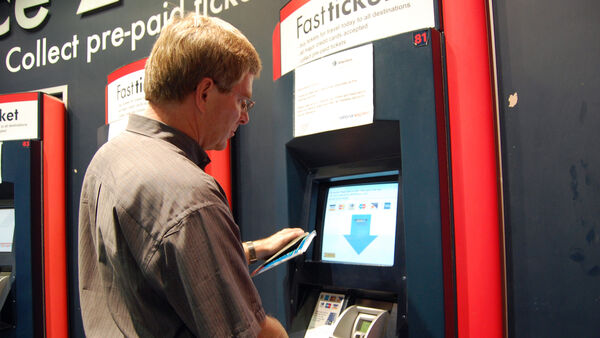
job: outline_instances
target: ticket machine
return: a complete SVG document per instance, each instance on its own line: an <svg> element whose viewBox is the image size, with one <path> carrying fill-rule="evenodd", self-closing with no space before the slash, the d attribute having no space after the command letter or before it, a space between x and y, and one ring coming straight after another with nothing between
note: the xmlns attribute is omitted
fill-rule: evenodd
<svg viewBox="0 0 600 338"><path fill-rule="evenodd" d="M0 337L63 337L68 335L67 308L67 286L65 206L65 143L66 111L62 101L44 94L36 92L0 95L0 293Z"/></svg>
<svg viewBox="0 0 600 338"><path fill-rule="evenodd" d="M291 278L292 332L300 336L311 337L382 337L386 331L395 337L397 331L406 327L405 319L397 314L406 314L406 280L402 191L402 164L398 121L378 121L373 124L313 135L293 140L288 145L295 169L302 171L300 163L308 164L312 168L306 171L304 199L304 224L317 231L312 250L305 257L291 264L289 274ZM296 161L293 157L307 155L315 161ZM326 161L333 160L339 163L328 165L320 162L319 158ZM330 145L326 147L309 146L313 142ZM333 147L334 154L327 154Z"/></svg>
<svg viewBox="0 0 600 338"><path fill-rule="evenodd" d="M369 124L296 137L286 143L287 161L289 224L302 224L306 231L317 231L311 250L288 265L289 302L287 311L288 331L291 337L389 337L422 336L441 337L453 325L452 316L454 309L449 204L448 157L442 57L443 37L437 30L430 30L406 33L373 42L374 66L374 122ZM283 88L290 88L294 74L288 74L278 81ZM414 36L427 36L427 44L415 45ZM290 104L282 99L282 109Z"/></svg>

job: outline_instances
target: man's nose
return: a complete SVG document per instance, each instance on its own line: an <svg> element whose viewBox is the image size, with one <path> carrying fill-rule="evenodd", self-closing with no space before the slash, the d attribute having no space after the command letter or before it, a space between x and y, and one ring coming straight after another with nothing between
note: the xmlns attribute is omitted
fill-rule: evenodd
<svg viewBox="0 0 600 338"><path fill-rule="evenodd" d="M239 123L242 125L244 125L248 123L249 121L249 115L247 111L243 109L240 115Z"/></svg>

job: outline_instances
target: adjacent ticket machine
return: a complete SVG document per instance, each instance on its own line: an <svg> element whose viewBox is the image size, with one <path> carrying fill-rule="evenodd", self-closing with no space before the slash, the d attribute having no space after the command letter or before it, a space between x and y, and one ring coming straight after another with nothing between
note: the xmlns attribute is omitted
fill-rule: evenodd
<svg viewBox="0 0 600 338"><path fill-rule="evenodd" d="M68 335L67 311L67 287L65 207L65 106L59 99L39 93L21 93L0 96L0 288L0 337L64 337Z"/></svg>
<svg viewBox="0 0 600 338"><path fill-rule="evenodd" d="M289 224L302 224L306 231L317 230L317 236L309 252L288 266L289 305L288 310L288 330L291 337L375 337L418 336L441 337L453 330L455 309L453 287L447 138L442 56L443 36L437 30L428 29L399 35L373 42L374 72L374 120L371 124L323 132L294 138L286 144L288 160ZM282 92L291 91L293 72L278 80ZM281 108L290 110L291 97L282 95ZM415 36L426 43L415 43Z"/></svg>

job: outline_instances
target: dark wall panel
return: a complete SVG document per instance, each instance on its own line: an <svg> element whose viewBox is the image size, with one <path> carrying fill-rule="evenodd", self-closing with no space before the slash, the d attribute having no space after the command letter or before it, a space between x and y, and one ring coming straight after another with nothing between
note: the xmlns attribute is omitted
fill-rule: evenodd
<svg viewBox="0 0 600 338"><path fill-rule="evenodd" d="M493 2L496 44L498 60L500 132L502 152L508 264L508 313L509 333L511 337L597 337L600 333L600 132L600 40L598 36L600 3L592 0L572 1L527 1L506 0Z"/></svg>
<svg viewBox="0 0 600 338"><path fill-rule="evenodd" d="M235 185L238 190L234 202L234 211L242 229L242 236L245 241L265 237L284 227L296 225L288 223L286 164L285 143L291 138L293 124L291 111L281 109L277 102L284 89L276 87L273 81L272 62L272 34L279 18L279 11L288 1L271 1L253 0L253 14L243 11L231 12L238 17L231 18L231 22L238 22L241 29L253 43L261 56L264 68L259 80L254 83L253 98L257 102L250 114L250 123L240 128L233 143L237 151L234 155L235 169L234 178L236 182L244 182ZM262 274L253 280L261 295L264 306L268 313L276 317L285 324L285 312L286 306L284 302L286 269L276 269L269 273Z"/></svg>

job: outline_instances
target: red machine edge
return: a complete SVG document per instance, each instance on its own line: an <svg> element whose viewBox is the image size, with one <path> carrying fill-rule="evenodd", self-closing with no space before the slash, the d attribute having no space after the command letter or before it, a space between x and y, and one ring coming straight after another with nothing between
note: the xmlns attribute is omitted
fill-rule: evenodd
<svg viewBox="0 0 600 338"><path fill-rule="evenodd" d="M46 337L68 337L67 269L66 242L66 158L65 154L66 112L63 102L51 96L43 95L43 144L42 148L43 176L44 268L44 284Z"/></svg>

